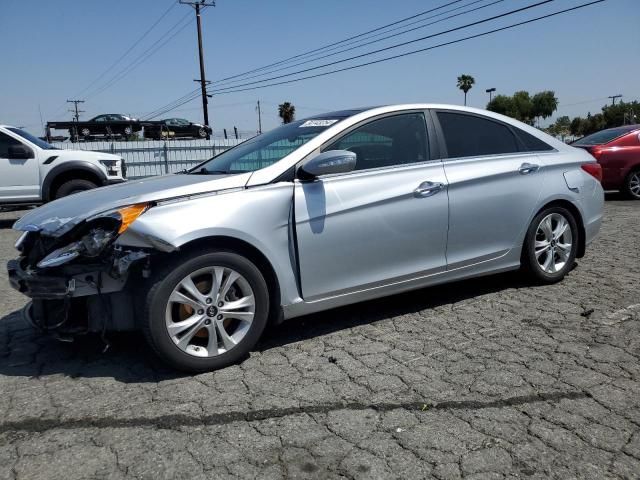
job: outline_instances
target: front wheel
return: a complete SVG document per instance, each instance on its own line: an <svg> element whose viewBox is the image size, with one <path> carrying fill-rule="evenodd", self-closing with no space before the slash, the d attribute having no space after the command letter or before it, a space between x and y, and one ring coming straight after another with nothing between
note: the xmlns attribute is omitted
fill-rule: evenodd
<svg viewBox="0 0 640 480"><path fill-rule="evenodd" d="M204 139L208 136L208 131L204 128L199 128L198 130L198 134L199 138Z"/></svg>
<svg viewBox="0 0 640 480"><path fill-rule="evenodd" d="M623 191L626 196L631 199L640 200L640 170L636 170L631 172L630 172L626 179L624 184Z"/></svg>
<svg viewBox="0 0 640 480"><path fill-rule="evenodd" d="M73 179L65 182L61 184L58 188L55 193L54 198L57 199L70 195L84 191L96 188L99 186L89 180L81 179Z"/></svg>
<svg viewBox="0 0 640 480"><path fill-rule="evenodd" d="M554 283L562 280L574 264L579 240L577 223L571 212L561 207L551 207L540 212L533 220L527 232L523 248L522 261L524 270L537 281L543 283Z"/></svg>
<svg viewBox="0 0 640 480"><path fill-rule="evenodd" d="M194 253L186 257L178 257L172 262L155 272L146 294L143 330L149 343L162 360L180 370L198 372L219 369L235 363L247 356L260 337L266 325L269 311L269 298L266 283L259 269L246 258L231 252Z"/></svg>

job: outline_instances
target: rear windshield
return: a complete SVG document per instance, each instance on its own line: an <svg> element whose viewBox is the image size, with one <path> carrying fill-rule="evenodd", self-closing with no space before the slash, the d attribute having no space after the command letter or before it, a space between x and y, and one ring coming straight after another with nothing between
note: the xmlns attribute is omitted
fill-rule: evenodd
<svg viewBox="0 0 640 480"><path fill-rule="evenodd" d="M587 136L580 139L573 143L573 145L600 145L605 144L617 138L637 129L637 125L632 127L628 126L626 127L621 127L604 130Z"/></svg>

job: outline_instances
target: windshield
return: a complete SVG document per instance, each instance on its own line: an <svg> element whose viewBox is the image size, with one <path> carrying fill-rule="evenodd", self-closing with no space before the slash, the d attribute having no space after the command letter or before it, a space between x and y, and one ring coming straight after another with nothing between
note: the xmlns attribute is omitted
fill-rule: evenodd
<svg viewBox="0 0 640 480"><path fill-rule="evenodd" d="M22 130L13 127L9 127L8 130L18 135L41 148L45 150L53 150L57 148L42 140Z"/></svg>
<svg viewBox="0 0 640 480"><path fill-rule="evenodd" d="M222 153L191 170L190 173L200 174L219 173L243 173L257 170L271 165L277 162L315 137L345 117L320 119L302 120L293 122L252 138Z"/></svg>
<svg viewBox="0 0 640 480"><path fill-rule="evenodd" d="M601 145L609 142L615 139L632 131L638 129L635 125L634 127L622 127L609 129L594 133L585 137L574 142L573 145Z"/></svg>

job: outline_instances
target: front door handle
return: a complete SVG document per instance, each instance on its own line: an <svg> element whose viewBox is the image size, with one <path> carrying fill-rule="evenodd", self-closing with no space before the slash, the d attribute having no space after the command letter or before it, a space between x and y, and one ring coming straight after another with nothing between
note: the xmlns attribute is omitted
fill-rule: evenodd
<svg viewBox="0 0 640 480"><path fill-rule="evenodd" d="M435 182L425 181L420 184L414 191L414 195L421 198L428 197L436 194L444 189L445 185L439 182Z"/></svg>
<svg viewBox="0 0 640 480"><path fill-rule="evenodd" d="M540 167L536 164L527 163L523 163L519 168L518 170L520 174L524 175L538 171Z"/></svg>

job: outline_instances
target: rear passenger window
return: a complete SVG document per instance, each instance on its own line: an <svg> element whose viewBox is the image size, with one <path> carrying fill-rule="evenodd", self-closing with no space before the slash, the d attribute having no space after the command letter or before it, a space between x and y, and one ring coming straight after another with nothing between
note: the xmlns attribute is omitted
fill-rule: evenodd
<svg viewBox="0 0 640 480"><path fill-rule="evenodd" d="M447 112L438 112L437 116L443 132L449 158L515 153L520 151L517 140L508 127L495 121L471 115Z"/></svg>
<svg viewBox="0 0 640 480"><path fill-rule="evenodd" d="M555 149L543 141L532 135L520 129L515 128L516 133L524 145L524 150L529 152L550 151Z"/></svg>

